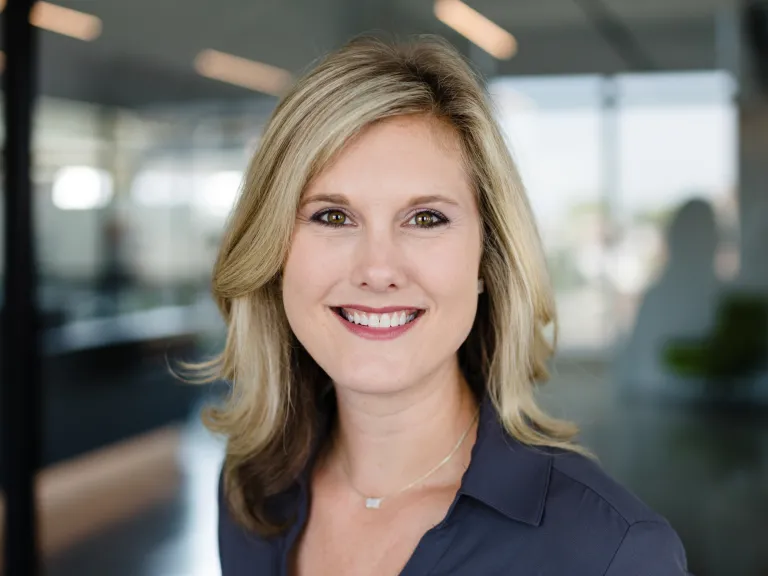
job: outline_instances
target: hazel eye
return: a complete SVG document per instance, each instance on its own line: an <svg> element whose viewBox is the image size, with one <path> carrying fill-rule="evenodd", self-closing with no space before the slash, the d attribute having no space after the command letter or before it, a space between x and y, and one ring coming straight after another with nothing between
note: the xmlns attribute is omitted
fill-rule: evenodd
<svg viewBox="0 0 768 576"><path fill-rule="evenodd" d="M333 227L341 227L347 225L349 218L345 213L339 210L326 210L315 215L312 219L323 225Z"/></svg>
<svg viewBox="0 0 768 576"><path fill-rule="evenodd" d="M325 216L328 223L332 225L343 225L346 221L347 217L344 213L336 211L328 212Z"/></svg>
<svg viewBox="0 0 768 576"><path fill-rule="evenodd" d="M424 228L432 228L447 223L447 220L437 213L432 211L421 211L412 217L410 224L417 227Z"/></svg>

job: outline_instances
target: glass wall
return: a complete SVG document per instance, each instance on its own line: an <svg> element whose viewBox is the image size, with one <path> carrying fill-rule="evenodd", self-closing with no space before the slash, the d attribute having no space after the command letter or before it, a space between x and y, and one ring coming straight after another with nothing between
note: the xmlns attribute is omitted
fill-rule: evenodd
<svg viewBox="0 0 768 576"><path fill-rule="evenodd" d="M40 105L35 136L36 161L35 172L37 237L44 309L64 315L57 323L143 310L208 302L208 280L223 223L237 195L246 161L258 138L259 127L268 112L257 107L230 110L228 118L209 108L130 111L56 99L43 99Z"/></svg>
<svg viewBox="0 0 768 576"><path fill-rule="evenodd" d="M563 351L595 353L608 349L631 328L642 296L665 265L665 230L673 213L689 198L702 198L713 204L721 230L716 268L723 279L733 276L738 269L736 193L736 117L730 78L722 72L642 75L496 78L490 85L501 123L524 180L545 243L560 316L560 346ZM54 325L68 319L99 317L118 312L207 303L209 274L224 221L237 194L244 168L274 101L264 98L232 106L179 106L130 111L56 99L42 99L35 138L38 246L41 268L43 305Z"/></svg>
<svg viewBox="0 0 768 576"><path fill-rule="evenodd" d="M730 77L720 72L619 75L611 78L596 76L496 78L489 87L512 152L518 164L545 244L560 314L560 347L563 352L598 354L611 349L632 328L641 298L663 268L666 260L666 230L672 215L687 201L697 197L713 205L720 230L717 264L718 273L725 279L733 276L738 270L736 191L737 151L737 116Z"/></svg>

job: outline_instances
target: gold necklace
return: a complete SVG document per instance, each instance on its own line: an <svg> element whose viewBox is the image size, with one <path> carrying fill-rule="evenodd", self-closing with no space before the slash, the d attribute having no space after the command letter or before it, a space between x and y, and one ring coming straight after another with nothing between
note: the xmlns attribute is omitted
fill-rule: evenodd
<svg viewBox="0 0 768 576"><path fill-rule="evenodd" d="M435 466L426 473L406 486L395 492L385 496L378 496L374 497L367 495L360 491L353 485L349 474L345 465L343 467L351 488L364 499L366 509L380 509L382 504L385 499L390 499L403 493L414 487L427 479L450 461L462 445L479 416L479 410L475 415L467 428L449 454Z"/></svg>

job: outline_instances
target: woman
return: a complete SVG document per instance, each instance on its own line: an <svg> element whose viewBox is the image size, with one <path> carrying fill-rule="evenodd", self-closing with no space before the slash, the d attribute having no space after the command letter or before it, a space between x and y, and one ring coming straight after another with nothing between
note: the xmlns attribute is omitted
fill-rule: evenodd
<svg viewBox="0 0 768 576"><path fill-rule="evenodd" d="M520 180L477 78L454 49L435 39L398 47L362 38L333 53L296 84L275 110L248 172L241 197L229 223L214 272L214 292L229 326L223 354L207 366L210 378L222 377L234 383L226 405L209 413L208 426L229 438L221 485L219 540L223 576L272 575L638 575L668 576L685 574L685 555L676 534L665 521L608 478L573 442L575 427L546 416L534 402L534 383L544 379L550 350L542 330L554 321L553 303L540 243Z"/></svg>

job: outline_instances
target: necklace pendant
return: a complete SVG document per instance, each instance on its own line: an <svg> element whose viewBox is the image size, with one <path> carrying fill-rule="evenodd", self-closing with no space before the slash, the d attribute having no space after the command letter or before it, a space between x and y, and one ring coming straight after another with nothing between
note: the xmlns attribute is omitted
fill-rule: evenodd
<svg viewBox="0 0 768 576"><path fill-rule="evenodd" d="M379 509L381 506L382 498L366 498L365 503L365 507L368 509Z"/></svg>

